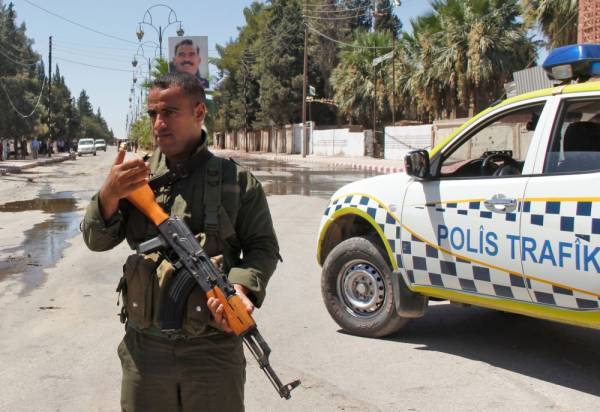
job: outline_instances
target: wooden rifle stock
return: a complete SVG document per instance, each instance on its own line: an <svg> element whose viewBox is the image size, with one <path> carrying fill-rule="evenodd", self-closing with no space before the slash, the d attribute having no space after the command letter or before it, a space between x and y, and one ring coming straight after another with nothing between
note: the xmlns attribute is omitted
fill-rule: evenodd
<svg viewBox="0 0 600 412"><path fill-rule="evenodd" d="M133 205L147 217L157 226L158 226L169 218L169 216L157 203L153 192L148 184L147 184L133 191L127 198Z"/></svg>

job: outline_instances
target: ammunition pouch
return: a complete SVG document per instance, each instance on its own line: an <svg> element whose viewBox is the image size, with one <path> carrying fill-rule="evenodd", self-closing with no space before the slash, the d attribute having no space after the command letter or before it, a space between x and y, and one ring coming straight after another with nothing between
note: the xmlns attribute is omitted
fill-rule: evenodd
<svg viewBox="0 0 600 412"><path fill-rule="evenodd" d="M152 322L153 294L156 268L159 264L160 256L157 252L146 255L133 254L129 256L123 266L123 276L119 283L117 291L122 293L123 303L121 314L121 321L130 320L138 327L142 329L148 328Z"/></svg>
<svg viewBox="0 0 600 412"><path fill-rule="evenodd" d="M123 267L123 275L116 290L122 294L123 304L120 315L122 324L128 319L139 330L152 328L156 331L160 331L160 309L170 284L177 275L176 271L172 264L158 253L154 253L146 255L134 254L129 256ZM195 285L188 296L183 315L181 334L192 336L204 335L207 331L207 327L211 326L211 315L207 305L207 298L205 293L200 289L199 285ZM221 268L223 264L223 255L212 258L214 264ZM204 235L199 235L199 241L204 242Z"/></svg>

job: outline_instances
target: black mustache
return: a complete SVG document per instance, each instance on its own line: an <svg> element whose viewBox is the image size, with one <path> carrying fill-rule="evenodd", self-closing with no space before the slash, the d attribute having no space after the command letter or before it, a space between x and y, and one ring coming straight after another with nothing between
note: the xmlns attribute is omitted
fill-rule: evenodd
<svg viewBox="0 0 600 412"><path fill-rule="evenodd" d="M193 66L193 62L189 61L185 61L180 64L182 65L188 65Z"/></svg>

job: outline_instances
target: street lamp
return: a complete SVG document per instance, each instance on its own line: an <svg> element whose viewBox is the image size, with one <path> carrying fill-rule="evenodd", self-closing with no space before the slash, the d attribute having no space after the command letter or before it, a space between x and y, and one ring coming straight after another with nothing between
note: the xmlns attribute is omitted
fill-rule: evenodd
<svg viewBox="0 0 600 412"><path fill-rule="evenodd" d="M176 32L179 37L184 36L184 30L181 22L178 18L174 10L170 7L166 5L162 4L158 4L148 8L145 12L142 21L139 22L136 32L136 35L140 43L145 33L143 29L143 24L152 27L156 31L158 35L159 43L160 59L162 59L162 39L164 32L170 25L178 23L179 26ZM161 26L156 27L153 23L152 15L151 10L158 7L167 8L169 11L167 24L164 28Z"/></svg>
<svg viewBox="0 0 600 412"><path fill-rule="evenodd" d="M138 67L139 60L138 62L138 57L148 61L148 80L151 72L151 64L152 58L145 56L144 46L151 45L155 48L154 52L154 56L153 60L157 58L157 51L160 46L155 42L151 41L147 41L140 44L137 49L134 55L131 63L134 68Z"/></svg>

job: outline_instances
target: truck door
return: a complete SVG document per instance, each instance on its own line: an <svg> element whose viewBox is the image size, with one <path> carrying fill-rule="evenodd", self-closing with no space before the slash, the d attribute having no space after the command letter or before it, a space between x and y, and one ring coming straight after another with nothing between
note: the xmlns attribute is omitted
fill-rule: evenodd
<svg viewBox="0 0 600 412"><path fill-rule="evenodd" d="M526 301L531 301L523 275L519 249L511 249L511 239L519 236L520 221L519 200L524 194L541 132L537 125L545 106L545 98L526 105L508 107L487 116L461 134L443 149L441 154L431 159L432 178L411 183L407 190L402 213L402 249L403 275L414 288L435 295L435 291L446 290Z"/></svg>
<svg viewBox="0 0 600 412"><path fill-rule="evenodd" d="M520 245L525 277L534 301L542 304L580 310L598 310L600 301L600 193L597 186L600 181L600 96L591 97L577 97L561 98L557 120L549 137L542 145L536 164L540 172L530 178L523 201Z"/></svg>

